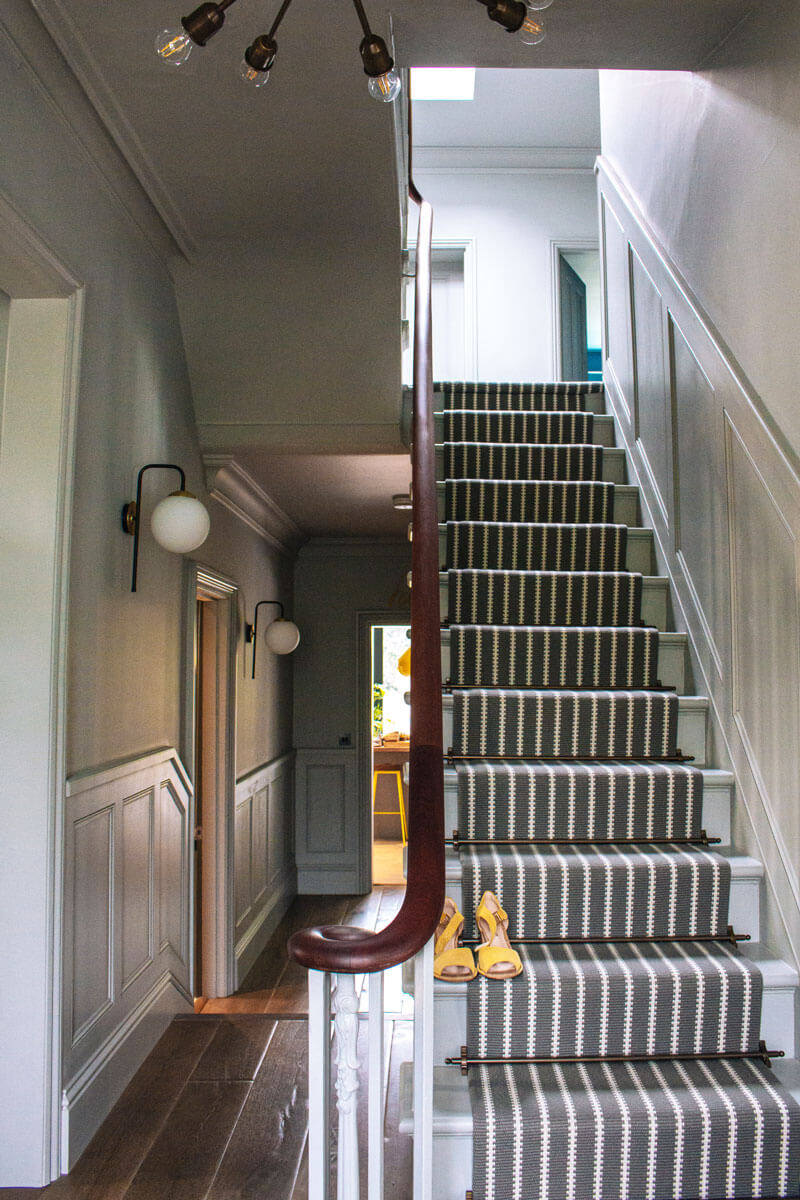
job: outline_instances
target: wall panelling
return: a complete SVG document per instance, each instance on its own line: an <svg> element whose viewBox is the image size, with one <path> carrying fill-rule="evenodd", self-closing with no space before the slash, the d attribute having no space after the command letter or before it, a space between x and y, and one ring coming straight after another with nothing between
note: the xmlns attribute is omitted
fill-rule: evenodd
<svg viewBox="0 0 800 1200"><path fill-rule="evenodd" d="M675 625L689 633L694 690L710 697L712 763L732 769L737 779L732 831L737 852L753 855L765 864L768 895L764 935L774 950L797 962L800 955L800 807L796 798L800 771L800 467L772 436L763 398L757 395L649 224L636 199L608 161L600 159L598 173L603 240L607 353L605 368L607 400L640 490L644 521L655 529L658 569L671 577ZM633 351L633 373L626 370L628 350Z"/></svg>
<svg viewBox="0 0 800 1200"><path fill-rule="evenodd" d="M236 785L234 836L235 945L237 984L241 983L296 893L292 829L294 778L294 753L282 756L242 778Z"/></svg>
<svg viewBox="0 0 800 1200"><path fill-rule="evenodd" d="M192 789L175 750L166 749L72 778L67 783L64 862L63 1077L64 1167L68 1167L81 1152L115 1098L175 1012L187 1010L191 1005L189 935L191 922L189 838Z"/></svg>

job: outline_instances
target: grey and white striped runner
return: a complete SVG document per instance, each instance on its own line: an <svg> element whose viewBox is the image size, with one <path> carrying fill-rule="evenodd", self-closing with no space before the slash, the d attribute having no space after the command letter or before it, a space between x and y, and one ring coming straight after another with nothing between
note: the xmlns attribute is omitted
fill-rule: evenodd
<svg viewBox="0 0 800 1200"><path fill-rule="evenodd" d="M446 478L480 478L518 480L603 480L603 447L594 445L533 445L497 443L476 443L450 442L443 445L444 474Z"/></svg>
<svg viewBox="0 0 800 1200"><path fill-rule="evenodd" d="M538 571L616 571L625 568L627 543L627 526L614 524L578 524L447 521L447 567L457 569L496 569Z"/></svg>
<svg viewBox="0 0 800 1200"><path fill-rule="evenodd" d="M762 979L759 970L727 942L687 942L527 945L518 946L523 966L522 976L502 982L480 977L468 985L467 1045L471 1057L651 1056L658 1054L715 1054L758 1051Z"/></svg>
<svg viewBox="0 0 800 1200"><path fill-rule="evenodd" d="M762 1063L748 1059L692 1062L615 1063L480 1067L469 1073L474 1112L483 1114L475 1132L475 1163L482 1165L472 1180L474 1200L694 1200L797 1196L800 1185L800 1108Z"/></svg>
<svg viewBox="0 0 800 1200"><path fill-rule="evenodd" d="M542 443L581 444L592 443L593 425L593 414L573 411L542 412L510 411L491 411L476 409L450 409L442 415L443 442Z"/></svg>
<svg viewBox="0 0 800 1200"><path fill-rule="evenodd" d="M642 576L636 573L620 572L595 572L505 571L493 569L461 570L448 571L448 617L452 623L480 623L514 625L533 625L632 626L638 624L641 612Z"/></svg>
<svg viewBox="0 0 800 1200"><path fill-rule="evenodd" d="M540 758L674 758L677 752L678 697L672 693L631 690L621 691L569 691L498 689L463 689L453 693L453 750L454 756Z"/></svg>
<svg viewBox="0 0 800 1200"><path fill-rule="evenodd" d="M658 685L658 632L653 628L544 627L468 625L452 625L450 629L450 684L455 686L545 688L652 688Z"/></svg>
<svg viewBox="0 0 800 1200"><path fill-rule="evenodd" d="M462 838L509 839L579 839L658 841L698 838L702 825L703 774L698 768L683 764L615 761L602 763L559 761L541 763L510 760L495 762L477 761L456 763L459 831Z"/></svg>
<svg viewBox="0 0 800 1200"><path fill-rule="evenodd" d="M434 392L440 394L445 408L500 409L533 409L546 411L563 410L580 410L584 405L584 398L589 395L602 395L605 385L597 382L579 381L575 382L519 383L475 382L456 383L452 382L434 382Z"/></svg>
<svg viewBox="0 0 800 1200"><path fill-rule="evenodd" d="M564 523L614 522L614 484L600 481L515 481L448 479L445 486L445 516L447 520L461 520L530 522L553 521Z"/></svg>
<svg viewBox="0 0 800 1200"><path fill-rule="evenodd" d="M621 843L614 845L584 845L464 847L460 850L466 922L475 936L474 912L485 890L495 893L508 914L512 938L584 939L589 938L691 938L726 934L730 878L729 860L707 849L667 843L662 845Z"/></svg>

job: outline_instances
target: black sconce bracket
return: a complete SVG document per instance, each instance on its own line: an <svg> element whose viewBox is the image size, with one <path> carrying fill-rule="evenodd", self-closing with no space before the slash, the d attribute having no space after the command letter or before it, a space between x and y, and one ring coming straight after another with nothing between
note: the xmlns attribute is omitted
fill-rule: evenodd
<svg viewBox="0 0 800 1200"><path fill-rule="evenodd" d="M257 603L254 612L254 620L252 624L245 623L245 643L253 643L252 668L252 673L251 677L255 679L256 654L257 642L256 643L257 633L258 611L262 605L277 605L280 611L278 619L283 619L284 615L284 606L280 601L262 600Z"/></svg>
<svg viewBox="0 0 800 1200"><path fill-rule="evenodd" d="M152 463L147 464L138 471L136 493L136 500L125 504L122 510L121 522L123 532L134 537L131 592L137 592L137 578L139 543L142 482L143 473L150 469L168 469L178 471L180 476L180 490L184 492L186 487L185 472L181 467L175 464Z"/></svg>

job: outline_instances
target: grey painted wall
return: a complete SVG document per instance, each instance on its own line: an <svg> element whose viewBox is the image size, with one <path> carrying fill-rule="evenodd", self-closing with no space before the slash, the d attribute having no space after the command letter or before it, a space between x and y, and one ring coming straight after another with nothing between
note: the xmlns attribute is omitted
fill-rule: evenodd
<svg viewBox="0 0 800 1200"><path fill-rule="evenodd" d="M691 634L696 687L711 698L715 762L734 769L737 781L733 826L735 846L765 863L768 879L767 934L775 948L797 961L800 944L800 830L796 784L800 771L800 625L796 581L800 574L800 414L796 400L798 288L800 284L800 225L795 198L800 168L800 15L792 4L768 3L741 25L702 74L602 73L601 92L604 156L600 181L607 292L607 386L635 465L659 544L660 564L673 578L678 622Z"/></svg>
<svg viewBox="0 0 800 1200"><path fill-rule="evenodd" d="M475 265L473 279L466 282L474 285L475 323L477 338L477 379L525 381L555 379L552 241L568 245L597 239L595 183L590 169L568 173L529 171L470 171L438 172L429 168L417 170L419 186L434 208L434 240L472 241Z"/></svg>
<svg viewBox="0 0 800 1200"><path fill-rule="evenodd" d="M800 9L790 0L767 0L744 21L700 73L601 72L602 153L622 175L660 239L730 347L773 420L795 452L800 454L800 407L795 400L800 353L797 294L800 277L800 213L795 199L800 169Z"/></svg>
<svg viewBox="0 0 800 1200"><path fill-rule="evenodd" d="M295 579L295 618L301 630L301 644L295 656L294 736L297 749L296 852L299 891L342 893L361 891L367 886L371 823L368 812L370 792L365 756L359 754L359 737L370 736L369 715L358 711L358 658L357 613L367 611L407 611L409 596L406 582L411 556L408 542L363 542L357 539L319 540L308 543L298 554Z"/></svg>
<svg viewBox="0 0 800 1200"><path fill-rule="evenodd" d="M340 737L350 735L354 746L357 732L357 650L356 615L358 611L405 609L408 605L406 574L411 564L411 548L408 542L373 542L343 539L321 540L311 540L301 549L296 562L294 618L301 631L301 641L295 656L294 738L296 749L338 747Z"/></svg>
<svg viewBox="0 0 800 1200"><path fill-rule="evenodd" d="M190 490L205 495L182 339L167 258L175 248L26 1L9 0L0 23L0 88L4 97L0 121L0 195L84 289L83 338L80 347L69 599L66 770L72 777L109 762L180 744L183 560L156 547L147 530L142 543L139 593L128 591L132 541L120 531L120 507L133 497L137 470L146 462L177 462L185 468ZM4 931L0 960L14 966L14 1003L41 1015L35 1037L19 1038L13 1012L4 1009L3 1026L18 1039L4 1076L3 1112L27 1117L1 1133L0 1186L39 1186L59 1167L48 1102L40 1100L36 1114L28 1113L29 1095L50 1079L50 1000L58 1014L48 910L58 926L59 897L43 900L37 881L58 874L60 849L46 840L46 825L35 826L32 804L24 835L14 840L18 866L37 895L25 918ZM219 505L212 505L214 532L197 556L233 578L251 605L261 594L288 590L292 565ZM239 774L290 749L290 668L266 665L265 673L250 690L239 684ZM135 1057L129 1050L123 1069L130 1075L176 1007L186 1007L186 999L173 992L166 1007L139 1022ZM150 478L145 493L145 507L174 487L173 477ZM18 817L27 801L24 786L4 800ZM61 812L65 779L52 780L52 807ZM172 907L168 919L188 922L188 914ZM59 1083L57 1064L52 1077L57 1108ZM102 896L90 893L89 907L102 905ZM182 837L188 847L191 830L187 819ZM101 916L92 909L81 921Z"/></svg>

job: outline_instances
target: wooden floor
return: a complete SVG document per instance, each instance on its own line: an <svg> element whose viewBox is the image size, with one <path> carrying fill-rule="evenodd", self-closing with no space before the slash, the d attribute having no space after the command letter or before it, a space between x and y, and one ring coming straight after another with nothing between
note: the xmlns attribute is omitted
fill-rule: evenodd
<svg viewBox="0 0 800 1200"><path fill-rule="evenodd" d="M402 887L378 887L367 897L298 897L236 996L209 1002L200 1014L176 1018L130 1084L70 1175L43 1189L0 1189L2 1200L157 1200L305 1200L307 994L305 972L288 961L284 944L293 930L320 923L343 923L377 930L389 922L402 901ZM401 994L398 969L387 974L387 1049L389 1076L386 1117L386 1196L406 1200L411 1194L411 1139L397 1134L399 1063L410 1059L412 1034L408 998ZM362 1197L366 1197L365 1173L362 1169ZM361 1130L362 1158L367 1134Z"/></svg>

